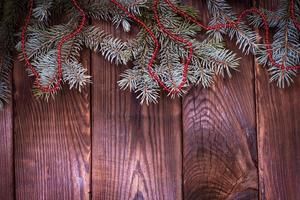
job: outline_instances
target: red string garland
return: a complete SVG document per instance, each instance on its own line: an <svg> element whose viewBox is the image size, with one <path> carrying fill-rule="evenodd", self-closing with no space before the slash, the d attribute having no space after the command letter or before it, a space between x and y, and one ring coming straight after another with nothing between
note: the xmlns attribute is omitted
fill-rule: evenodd
<svg viewBox="0 0 300 200"><path fill-rule="evenodd" d="M252 8L245 10L239 14L239 15L236 21L229 22L226 24L219 24L212 26L207 26L198 21L194 18L192 17L182 10L178 8L168 0L164 0L172 9L175 12L189 20L193 22L202 28L206 30L219 30L223 28L234 28L238 26L241 22L244 17L251 13L254 13L260 16L262 19L265 30L265 44L267 51L268 57L272 65L283 70L296 70L300 68L300 66L286 66L283 64L279 64L274 60L272 46L270 42L270 30L268 21L266 15L258 9L256 8ZM293 20L295 24L296 28L300 30L299 24L297 23L294 11L295 7L294 0L290 0L290 13L292 17L293 15Z"/></svg>
<svg viewBox="0 0 300 200"><path fill-rule="evenodd" d="M113 3L120 9L129 17L145 29L148 33L154 42L155 48L150 60L148 64L148 71L151 77L157 81L162 88L168 92L172 92L171 91L164 83L154 71L153 68L154 61L155 61L159 51L160 47L159 42L155 35L149 27L143 22L139 19L133 15L121 4L115 0L111 0L112 4Z"/></svg>
<svg viewBox="0 0 300 200"><path fill-rule="evenodd" d="M22 48L22 52L25 62L27 66L32 72L36 80L35 84L36 84L37 89L45 93L54 93L58 91L60 87L60 85L62 81L62 62L61 57L62 57L61 53L63 45L69 40L76 37L76 35L80 33L82 30L87 20L87 18L85 12L81 9L76 0L72 0L72 2L75 8L79 11L81 16L82 16L82 20L78 28L73 32L65 36L59 41L57 49L57 66L58 64L56 76L57 79L52 88L50 83L48 86L42 86L41 83L40 79L40 75L32 65L30 62L30 60L27 55L25 47L26 41L26 35L27 29L29 25L31 16L32 15L33 7L34 0L30 0L29 8L29 12L26 18L25 23L22 30L21 40Z"/></svg>
<svg viewBox="0 0 300 200"><path fill-rule="evenodd" d="M190 63L193 55L193 50L192 43L189 41L172 33L171 31L167 30L161 22L159 16L158 12L158 8L159 0L154 0L153 9L154 13L154 17L159 27L162 31L168 35L173 39L179 42L186 44L188 47L189 51L187 59L185 61L183 71L183 77L181 82L176 89L177 90L172 90L172 93L175 93L180 92L180 91L185 85L187 81L187 77L189 66ZM171 90L170 88L169 90Z"/></svg>
<svg viewBox="0 0 300 200"><path fill-rule="evenodd" d="M141 20L133 15L120 3L116 0L109 0L126 14L130 18L144 28L153 40L155 47L148 65L148 71L151 77L158 82L159 85L166 91L172 94L178 94L185 85L187 81L188 70L193 54L193 50L191 42L177 35L166 29L160 20L158 12L158 7L160 0L154 0L153 7L154 17L161 31L168 35L170 38L187 45L189 52L187 58L185 59L183 71L183 77L181 82L176 89L170 88L164 83L153 69L153 65L157 57L160 47L159 42L152 30ZM28 27L32 13L34 0L30 0L30 5L29 12L22 30L22 51L26 64L35 76L37 88L46 93L54 93L59 90L60 85L62 81L62 69L61 52L63 44L74 37L82 31L87 19L85 12L81 9L76 0L71 0L74 6L80 13L82 20L78 28L73 32L63 37L60 41L57 48L58 53L57 58L58 67L56 76L57 80L52 88L51 85L43 87L40 82L40 75L31 64L25 49L27 27ZM272 47L270 41L270 33L269 24L266 15L258 9L256 8L247 9L240 13L236 21L231 21L225 24L219 24L212 26L208 26L198 21L182 10L178 8L168 0L164 0L170 7L173 11L204 29L207 30L219 30L225 28L236 28L241 23L243 18L249 14L254 13L261 17L265 30L265 44L267 51L268 57L272 65L282 70L295 70L300 69L300 66L286 66L283 64L279 64L274 60ZM298 30L300 30L300 25L295 14L295 4L294 0L290 0L290 12L293 22Z"/></svg>
<svg viewBox="0 0 300 200"><path fill-rule="evenodd" d="M185 44L189 47L189 53L184 65L183 73L183 77L181 82L176 90L168 88L161 80L156 73L153 72L153 63L157 56L159 49L159 44L157 39L154 34L148 26L130 13L128 11L124 6L115 0L110 1L126 13L126 15L142 26L146 30L153 40L155 45L155 49L153 53L150 61L148 64L149 73L151 77L155 79L164 90L173 94L179 92L185 84L187 80L187 75L192 56L193 54L192 43L183 38L178 36L174 34L170 31L166 29L160 20L158 12L158 5L160 0L154 0L153 7L154 17L158 25L162 32L166 33L171 38ZM252 13L259 15L262 19L265 30L265 44L267 51L268 57L272 65L282 70L295 70L300 69L300 66L286 66L283 64L279 64L274 60L272 47L270 41L270 33L269 24L266 15L258 9L256 8L247 9L240 13L236 21L232 21L225 24L219 24L212 26L208 26L198 21L182 10L178 8L168 0L164 0L170 7L173 11L206 30L219 30L225 28L235 28L241 23L243 18ZM290 0L290 12L293 21L298 30L300 30L300 24L297 22L295 14L295 4L294 0Z"/></svg>

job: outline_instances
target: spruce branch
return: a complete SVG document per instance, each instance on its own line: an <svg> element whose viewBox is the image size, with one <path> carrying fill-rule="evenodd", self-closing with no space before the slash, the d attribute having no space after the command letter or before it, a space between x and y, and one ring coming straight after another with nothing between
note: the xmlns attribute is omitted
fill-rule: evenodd
<svg viewBox="0 0 300 200"><path fill-rule="evenodd" d="M226 76L231 77L233 72L238 70L239 59L235 53L227 49L223 39L224 35L235 41L239 49L246 54L251 53L257 56L260 63L266 65L270 75L270 81L276 81L279 87L290 85L297 74L297 70L280 70L271 65L265 47L257 42L257 34L250 26L261 27L262 21L257 15L248 16L249 25L245 22L233 28L224 28L220 30L208 31L208 38L204 40L196 39L201 30L198 26L177 14L165 2L159 1L158 11L161 22L167 30L193 44L193 55L187 71L187 81L178 96L182 96L190 85L200 85L204 87L210 87L213 83L216 76ZM128 89L137 94L137 98L143 103L157 103L159 98L161 89L159 83L149 74L149 63L155 48L154 40L142 27L135 38L124 41L104 31L100 26L86 25L81 33L75 38L65 43L62 48L63 83L68 84L70 89L82 90L85 85L91 82L91 77L87 74L87 70L79 63L80 51L86 47L100 54L109 61L118 65L125 65L132 63L131 68L124 71L118 84L123 89ZM75 30L78 25L78 14L69 0L37 0L30 26L28 28L25 49L33 65L40 74L42 85L47 86L52 84L56 81L57 59L57 45L62 38ZM131 14L142 20L153 32L159 43L160 48L152 69L159 79L172 91L177 91L184 77L183 70L189 51L187 45L177 41L161 30L154 18L153 7L153 0L118 0L118 2L125 6ZM298 65L300 59L299 33L292 22L289 13L289 2L282 2L279 9L275 12L264 10L271 27L276 31L272 44L273 56L276 62L288 66ZM135 24L127 15L108 0L95 0L88 3L81 1L82 6L87 14L92 19L108 21L117 27L121 27L126 32L130 31ZM212 18L209 25L223 24L237 20L237 14L233 12L231 6L224 0L207 0L208 8ZM11 51L5 52L6 57L0 57L0 61L7 64L1 65L0 84L0 101L6 101L7 91L5 84L8 78L5 68L10 69L11 63ZM172 3L196 18L198 11L193 8L183 5L179 0L171 0ZM13 37L7 34L0 34L0 41L9 46L15 42L6 43ZM45 94L34 87L34 94L47 99L55 94ZM66 13L66 18L58 24L53 23L62 13ZM0 8L2 11L10 0L0 3ZM296 4L296 17L299 18L299 4ZM9 24L7 20L0 20L1 26ZM0 13L1 19L5 17L8 13ZM170 91L169 96L175 96Z"/></svg>
<svg viewBox="0 0 300 200"><path fill-rule="evenodd" d="M214 39L219 42L223 41L223 34L228 35L231 40L236 39L236 43L239 48L243 52L247 54L251 53L255 55L258 51L259 47L257 43L258 36L255 31L252 30L249 26L244 23L240 23L237 27L229 28L225 28L217 30L208 31L210 37ZM232 9L230 5L224 0L207 0L208 4L208 9L212 16L212 19L209 25L226 24L237 20L237 15Z"/></svg>
<svg viewBox="0 0 300 200"><path fill-rule="evenodd" d="M108 34L99 27L95 26L87 26L84 30L81 35L82 39L84 42L85 46L95 51L96 52L100 52L105 58L111 62L113 62L116 64L123 64L125 65L132 59L133 55L133 46L134 42L132 41L124 42L119 39L112 36L112 35Z"/></svg>
<svg viewBox="0 0 300 200"><path fill-rule="evenodd" d="M276 20L272 24L276 25L275 28L275 33L273 37L272 47L273 53L273 57L276 62L286 67L291 66L295 66L300 64L300 35L299 31L296 27L291 18L289 11L290 7L289 1L281 1L279 8L276 12L268 12L267 15L269 19L274 20L272 17L277 15ZM258 60L261 65L267 66L270 73L270 82L277 82L278 87L283 88L287 86L290 86L294 78L297 74L297 70L290 70L280 69L273 66L268 57L266 47L261 47L258 53ZM262 22L257 18L253 18L253 23L260 27ZM296 6L296 10L295 13L299 13L299 6Z"/></svg>
<svg viewBox="0 0 300 200"><path fill-rule="evenodd" d="M26 1L17 0L11 1L13 0L3 0L0 4L0 107L1 109L6 102L7 104L11 91L9 84L9 75L11 71L13 64L13 52L15 43L15 39L14 34L16 31L19 20L23 15L24 9L26 5Z"/></svg>

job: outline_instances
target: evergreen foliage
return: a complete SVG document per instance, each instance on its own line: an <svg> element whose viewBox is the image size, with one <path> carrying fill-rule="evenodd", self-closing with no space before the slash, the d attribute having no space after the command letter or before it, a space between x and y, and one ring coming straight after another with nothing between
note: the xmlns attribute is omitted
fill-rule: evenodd
<svg viewBox="0 0 300 200"><path fill-rule="evenodd" d="M9 86L9 78L13 63L13 53L15 42L15 36L16 28L20 19L22 15L22 11L25 6L25 2L21 0L2 0L0 3L0 110L8 100L10 95L11 90Z"/></svg>
<svg viewBox="0 0 300 200"><path fill-rule="evenodd" d="M293 22L289 12L290 8L289 1L283 1L279 4L279 8L277 11L273 12L264 9L265 14L267 15L270 26L274 28L275 32L272 45L273 51L273 56L276 62L284 65L285 66L294 66L299 65L300 61L300 33ZM283 88L286 86L290 86L293 81L293 79L297 74L297 70L282 70L278 68L273 66L269 61L265 47L261 47L258 53L258 61L263 65L267 67L270 74L270 82L275 81L279 87ZM257 27L262 27L262 22L260 18L256 16L252 16L254 17L250 18L252 24L253 24ZM299 6L299 1L295 8L295 13L298 14L298 20L299 18L300 9Z"/></svg>
<svg viewBox="0 0 300 200"><path fill-rule="evenodd" d="M283 71L270 65L264 45L258 44L258 35L248 24L243 23L233 28L227 28L207 32L208 38L202 41L195 37L202 31L199 27L173 12L166 3L160 0L159 13L162 23L169 30L193 43L194 54L189 67L187 83L179 95L183 94L189 85L200 85L207 88L214 83L214 77L218 75L231 77L233 71L237 70L239 65L239 59L233 51L227 50L224 41L224 35L235 41L239 49L246 54L251 53L257 56L260 63L267 66L270 73L270 81L277 81L278 87L284 87L292 82L297 70ZM141 103L149 103L158 101L161 89L157 82L149 75L148 64L155 47L154 43L149 35L142 28L134 39L124 41L107 33L98 26L86 25L81 33L75 38L65 43L62 49L63 73L63 82L69 85L70 89L74 88L80 90L87 84L91 82L91 78L78 59L83 46L101 54L109 61L119 65L125 65L132 63L131 68L124 71L118 83L122 89L127 89L138 94ZM78 25L79 17L69 0L36 0L30 27L28 27L26 47L26 51L32 64L41 75L41 85L46 86L53 82L57 68L57 46L62 37L74 31ZM184 59L188 56L188 51L184 45L175 41L161 31L154 19L152 8L153 0L119 0L133 15L143 20L154 33L161 46L158 57L154 65L154 70L162 81L170 88L176 90L183 77ZM278 63L282 63L288 66L293 65L298 65L300 60L299 39L300 34L293 23L289 14L289 1L283 1L276 12L264 10L272 27L276 30L273 42L274 57ZM16 0L6 0L0 4L0 9L6 11L1 13L1 28L0 41L3 46L10 47L7 52L1 52L0 79L0 106L6 101L9 94L8 81L8 73L11 69L12 61L11 54L14 43L13 35L15 27L11 27L10 24L18 24L10 21L16 16L25 14L21 12L9 12L17 4L22 5L24 11L26 6ZM126 33L131 30L133 23L125 14L108 0L100 0L87 3L82 0L81 4L86 13L92 19L109 21L117 27L121 27ZM211 15L209 26L236 20L237 15L225 0L207 0L208 9ZM193 16L197 16L197 11L192 8L183 5L180 1L172 0L173 3ZM262 23L260 18L254 15L249 17L250 26L261 27ZM46 94L34 88L35 95L48 99L55 94ZM55 23L63 12L66 17L59 24ZM298 4L296 4L296 13L300 13ZM20 42L16 48L20 50Z"/></svg>

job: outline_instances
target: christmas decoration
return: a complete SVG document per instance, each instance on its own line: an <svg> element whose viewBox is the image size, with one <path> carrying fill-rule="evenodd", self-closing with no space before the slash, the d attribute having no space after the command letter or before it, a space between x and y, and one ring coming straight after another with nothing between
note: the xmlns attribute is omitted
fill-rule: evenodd
<svg viewBox="0 0 300 200"><path fill-rule="evenodd" d="M16 16L27 16L25 22L22 27L21 40L16 46L21 53L19 58L25 61L29 75L35 77L34 92L36 96L48 99L59 91L63 82L73 88L80 90L87 84L91 82L91 78L78 60L81 49L87 47L101 54L109 61L121 65L126 65L132 60L132 66L121 75L121 79L118 83L122 89L127 89L138 94L141 103L158 102L160 90L163 89L172 96L179 96L183 94L189 85L201 85L206 88L213 84L215 75L231 77L233 71L237 70L239 63L239 59L234 52L227 49L224 40L225 35L236 42L239 49L246 54L251 53L257 57L259 62L266 67L270 74L270 80L276 82L279 87L290 86L298 72L300 60L299 31L300 7L299 2L294 0L282 1L277 11L252 8L239 14L234 13L228 3L224 0L207 0L208 10L211 15L211 22L207 25L203 24L197 16L197 12L194 8L188 7L176 0L104 0L97 2L90 2L71 0L30 0L26 2L19 0L4 0L0 5L0 9L4 11L1 17L1 27L5 27L5 34L1 34L1 45L5 46L8 52L1 52L0 91L0 103L6 102L9 94L8 81L8 73L12 63L11 52L15 43L11 33L15 31L19 23L8 21ZM133 40L123 41L105 32L98 26L94 26L87 23L87 18L109 21L117 27L122 27L125 32L129 32L133 24L140 26L140 31ZM264 28L264 39L259 39L258 33L252 28ZM61 24L54 24L62 13L67 13L66 17ZM207 39L201 40L197 39L197 35L206 31ZM17 12L9 12L18 6L24 8ZM274 29L274 36L271 40L270 28ZM11 41L4 44L3 41Z"/></svg>

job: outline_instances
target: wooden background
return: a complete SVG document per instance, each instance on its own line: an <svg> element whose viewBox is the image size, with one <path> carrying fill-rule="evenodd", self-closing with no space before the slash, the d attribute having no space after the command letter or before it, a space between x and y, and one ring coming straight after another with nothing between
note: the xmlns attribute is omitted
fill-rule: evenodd
<svg viewBox="0 0 300 200"><path fill-rule="evenodd" d="M27 77L23 63L16 61L12 77L13 96L11 102L0 115L0 200L55 200L84 199L107 200L178 200L230 200L298 200L300 189L300 122L299 118L300 78L296 79L293 87L283 90L279 89L273 84L268 84L268 77L266 71L255 63L253 56L243 56L240 71L235 73L232 79L219 79L212 89L191 88L188 94L182 99L171 100L164 95L158 105L140 106L135 94L120 90L116 83L125 67L116 67L104 60L101 56L86 50L82 53L82 61L92 74L94 84L84 90L81 94L67 89L60 93L55 100L47 103L35 99L31 94L32 81ZM248 1L230 1L237 11L255 5L276 9L277 1L252 2ZM198 8L203 16L203 21L207 21L208 17L203 1L192 0L187 3ZM124 39L129 36L109 25L94 21L108 31ZM237 50L232 42L229 48Z"/></svg>

